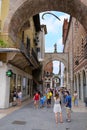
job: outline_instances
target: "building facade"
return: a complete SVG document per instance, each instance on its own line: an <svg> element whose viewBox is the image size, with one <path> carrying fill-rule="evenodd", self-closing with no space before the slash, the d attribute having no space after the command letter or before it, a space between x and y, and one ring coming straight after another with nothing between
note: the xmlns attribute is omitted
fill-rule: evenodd
<svg viewBox="0 0 87 130"><path fill-rule="evenodd" d="M87 96L87 34L84 28L75 18L71 17L69 23L67 21L68 26L67 29L67 33L66 37L63 33L63 37L64 35L65 37L63 41L64 45L64 52L68 52L69 58L69 81L71 84L70 88L72 92L77 91L78 95L78 98L83 101L85 101L85 99Z"/></svg>
<svg viewBox="0 0 87 130"><path fill-rule="evenodd" d="M51 61L47 64L46 65L44 69L44 73L43 77L44 75L43 79L44 77L43 83L44 81L43 85L44 83L44 87L48 88L52 88L53 86L52 87L53 83L53 79L52 81L53 77L53 62Z"/></svg>
<svg viewBox="0 0 87 130"><path fill-rule="evenodd" d="M41 69L40 60L44 58L44 54L45 46L44 47L45 41L44 39L45 35L46 27L45 25L41 26L40 23L39 14L35 15L27 20L25 23L24 21L21 27L17 33L17 37L15 39L11 39L10 35L7 33L3 32L3 28L5 21L6 18L9 12L9 0L5 1L3 0L1 5L0 28L1 29L0 32L0 100L1 100L0 104L0 108L7 108L11 106L12 106L13 98L13 92L15 88L18 90L20 89L22 91L23 95L23 100L31 98L33 96L34 90L36 90L35 85L34 87L34 83L35 81L36 85L40 86L40 83L38 82L41 78L41 73L38 74L37 79L35 74L38 70L40 72ZM10 72L12 72L12 75L6 74ZM42 49L43 47L43 51Z"/></svg>

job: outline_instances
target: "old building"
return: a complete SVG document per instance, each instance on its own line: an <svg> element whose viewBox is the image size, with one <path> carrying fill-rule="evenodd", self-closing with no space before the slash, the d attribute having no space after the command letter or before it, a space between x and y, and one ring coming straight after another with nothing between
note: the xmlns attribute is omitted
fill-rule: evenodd
<svg viewBox="0 0 87 130"><path fill-rule="evenodd" d="M78 98L83 101L84 101L87 96L87 36L86 32L84 28L77 20L78 19L76 19L72 17L70 17L70 19L69 24L67 21L68 26L67 30L67 34L63 41L64 47L64 52L68 52L69 60L69 82L71 83L70 86L72 93L76 90L78 93ZM64 34L63 35L64 37Z"/></svg>
<svg viewBox="0 0 87 130"><path fill-rule="evenodd" d="M51 61L47 64L46 65L44 69L44 87L45 87L48 88L46 87L52 88L53 86L51 85L53 85L52 81L53 73L53 62Z"/></svg>
<svg viewBox="0 0 87 130"><path fill-rule="evenodd" d="M0 102L0 108L7 108L12 105L13 99L13 92L15 88L18 90L20 89L22 91L23 95L23 100L31 98L33 95L34 89L34 83L36 80L36 84L40 85L40 83L38 82L41 78L40 73L38 74L37 79L35 74L38 70L40 72L41 67L40 62L44 57L44 47L45 42L44 38L46 33L46 26L44 25L41 26L40 23L39 14L35 15L27 20L26 22L23 21L22 25L17 33L17 37L16 38L14 34L14 39L10 39L12 38L7 34L3 32L3 26L6 18L9 12L9 2L8 0L6 1L3 0L1 6L1 12L0 23L1 21L0 28L1 28L0 33Z"/></svg>

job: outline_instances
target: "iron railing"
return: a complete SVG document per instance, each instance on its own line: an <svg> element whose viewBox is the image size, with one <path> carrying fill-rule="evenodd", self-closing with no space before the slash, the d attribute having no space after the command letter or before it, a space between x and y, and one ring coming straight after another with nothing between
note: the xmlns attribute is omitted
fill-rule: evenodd
<svg viewBox="0 0 87 130"><path fill-rule="evenodd" d="M22 52L31 63L32 64L33 62L33 66L36 66L35 63L39 65L38 59L37 58L37 54L35 52L33 48L31 49L33 50L28 50L30 49L26 48L23 42L21 42L20 47L21 52Z"/></svg>

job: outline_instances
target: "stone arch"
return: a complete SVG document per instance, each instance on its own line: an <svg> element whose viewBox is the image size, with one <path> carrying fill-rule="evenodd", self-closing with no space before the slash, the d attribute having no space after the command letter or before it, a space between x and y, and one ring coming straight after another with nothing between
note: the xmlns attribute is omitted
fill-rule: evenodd
<svg viewBox="0 0 87 130"><path fill-rule="evenodd" d="M86 0L57 0L54 1L54 0L25 0L13 0L15 1L10 1L9 13L6 19L3 30L4 32L9 33L10 37L15 40L15 39L17 36L17 34L24 22L32 16L39 13L45 11L49 11L47 10L51 11L51 10L55 11L59 11L67 13L71 15L77 19L78 19L79 22L83 25L86 30L87 30L87 4Z"/></svg>
<svg viewBox="0 0 87 130"><path fill-rule="evenodd" d="M49 63L51 61L58 60L56 61L61 61L65 66L67 73L69 69L68 66L68 54L66 53L45 53L45 56L43 64L43 70L47 63Z"/></svg>

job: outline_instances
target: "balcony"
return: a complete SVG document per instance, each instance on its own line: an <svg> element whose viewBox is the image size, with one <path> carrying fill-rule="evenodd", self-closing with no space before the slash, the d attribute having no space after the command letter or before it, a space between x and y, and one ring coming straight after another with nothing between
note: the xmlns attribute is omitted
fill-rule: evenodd
<svg viewBox="0 0 87 130"><path fill-rule="evenodd" d="M32 47L31 51L29 46L27 46L27 49L24 44L25 43L21 43L20 48L21 51L23 55L27 58L30 63L30 65L32 68L33 69L37 69L39 67L39 63L37 57L37 55Z"/></svg>

